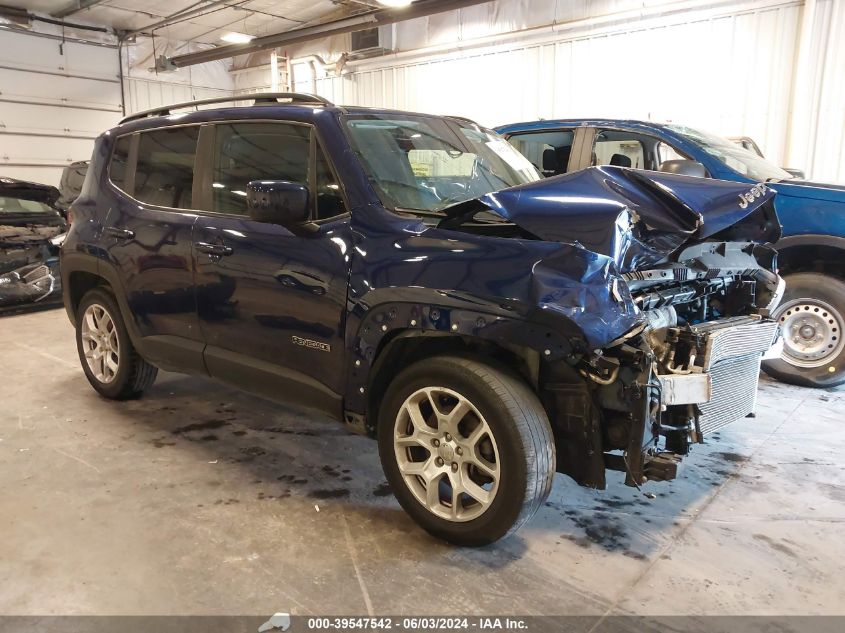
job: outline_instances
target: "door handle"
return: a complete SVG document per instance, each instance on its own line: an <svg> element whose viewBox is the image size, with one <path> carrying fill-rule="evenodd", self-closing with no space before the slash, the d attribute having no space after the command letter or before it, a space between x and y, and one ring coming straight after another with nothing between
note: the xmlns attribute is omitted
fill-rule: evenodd
<svg viewBox="0 0 845 633"><path fill-rule="evenodd" d="M134 239L135 235L134 231L129 230L116 227L106 227L104 230L105 233L119 240L129 240Z"/></svg>
<svg viewBox="0 0 845 633"><path fill-rule="evenodd" d="M217 244L205 242L196 242L195 245L198 251L217 257L230 255L234 252L232 248L223 244Z"/></svg>

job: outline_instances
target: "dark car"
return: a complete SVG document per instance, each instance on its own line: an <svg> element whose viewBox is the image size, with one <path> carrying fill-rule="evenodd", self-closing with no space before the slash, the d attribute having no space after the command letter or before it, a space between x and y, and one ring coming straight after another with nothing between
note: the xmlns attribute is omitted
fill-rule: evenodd
<svg viewBox="0 0 845 633"><path fill-rule="evenodd" d="M719 179L749 184L761 183L776 192L775 207L783 229L782 238L776 243L779 271L786 279L786 293L775 316L784 331L784 348L780 358L768 360L762 365L766 372L783 381L813 387L830 387L845 383L845 245L845 186L812 182L793 178L792 174L731 141L681 125L626 120L570 119L510 124L496 128L548 175L568 173L594 165L615 165Z"/></svg>
<svg viewBox="0 0 845 633"><path fill-rule="evenodd" d="M66 227L65 221L54 207L60 191L51 186L8 178L0 178L0 310L6 311L32 305L43 306L58 303L61 299L61 279L58 268L59 247Z"/></svg>
<svg viewBox="0 0 845 633"><path fill-rule="evenodd" d="M84 190L72 207L73 224L61 251L66 309L76 329L81 365L93 388L108 398L136 398L153 383L158 368L211 376L257 394L328 412L355 430L377 437L382 464L391 487L405 510L429 532L458 544L487 544L518 528L542 505L557 469L584 485L604 489L606 469L623 471L629 485L674 478L681 455L717 429L753 412L760 360L776 338L777 323L769 317L783 284L775 271L775 251L761 243L778 239L779 229L770 189L607 166L545 180L512 146L493 133L463 119L333 105L313 95L256 95L254 105L175 113L182 105L133 115L97 140Z"/></svg>
<svg viewBox="0 0 845 633"><path fill-rule="evenodd" d="M60 196L54 205L66 218L67 212L71 205L80 194L82 189L90 162L87 159L82 161L76 161L65 167L62 173L59 186Z"/></svg>

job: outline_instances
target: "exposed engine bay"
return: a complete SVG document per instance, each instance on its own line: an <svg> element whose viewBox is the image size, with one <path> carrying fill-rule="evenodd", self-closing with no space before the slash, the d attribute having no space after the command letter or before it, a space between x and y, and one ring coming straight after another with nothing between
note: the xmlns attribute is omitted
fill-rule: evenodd
<svg viewBox="0 0 845 633"><path fill-rule="evenodd" d="M58 302L61 298L61 278L59 272L58 252L65 235L66 222L52 206L59 194L55 187L0 177L0 309L16 308L28 304L42 304Z"/></svg>
<svg viewBox="0 0 845 633"><path fill-rule="evenodd" d="M604 432L602 450L609 468L626 471L628 483L634 485L648 481L674 478L681 457L689 452L692 443L702 443L707 435L736 420L753 415L761 360L778 339L778 324L767 317L782 297L784 281L774 272L775 250L757 243L704 242L680 251L676 261L623 275L634 300L646 318L643 328L588 360L580 372L592 382Z"/></svg>
<svg viewBox="0 0 845 633"><path fill-rule="evenodd" d="M761 360L779 340L778 324L768 316L781 300L785 284L776 272L776 252L764 244L776 241L781 231L772 204L774 193L763 184L749 188L731 183L602 166L497 192L453 207L440 226L472 232L559 243L561 250L533 264L533 295L544 316L559 315L568 324L572 351L563 362L550 363L540 383L556 436L559 469L583 485L604 488L606 469L624 471L628 485L675 478L681 457L716 429L754 413ZM515 229L510 235L503 220Z"/></svg>

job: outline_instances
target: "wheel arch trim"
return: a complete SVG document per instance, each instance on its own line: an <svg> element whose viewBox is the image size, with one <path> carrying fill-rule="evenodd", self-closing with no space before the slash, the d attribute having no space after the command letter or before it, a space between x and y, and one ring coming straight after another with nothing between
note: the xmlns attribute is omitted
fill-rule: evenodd
<svg viewBox="0 0 845 633"><path fill-rule="evenodd" d="M348 422L351 416L360 418L368 413L369 391L382 368L379 362L396 342L418 337L461 339L464 343L481 342L492 344L506 351L520 348L536 352L541 359L560 360L572 354L574 343L556 328L520 317L500 314L468 305L461 307L449 306L437 303L403 302L387 302L370 308L361 319L356 332L349 341L346 372L347 380L345 407Z"/></svg>

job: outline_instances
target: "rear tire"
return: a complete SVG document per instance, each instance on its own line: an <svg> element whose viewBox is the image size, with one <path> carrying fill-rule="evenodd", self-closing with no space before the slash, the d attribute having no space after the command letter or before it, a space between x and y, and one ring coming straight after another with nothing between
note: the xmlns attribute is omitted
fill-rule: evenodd
<svg viewBox="0 0 845 633"><path fill-rule="evenodd" d="M390 385L382 401L378 425L379 452L386 477L400 504L419 525L436 537L458 545L473 546L486 545L514 532L535 514L550 493L555 471L554 441L547 416L537 396L521 378L505 369L458 356L438 356L418 362L401 372Z"/></svg>
<svg viewBox="0 0 845 633"><path fill-rule="evenodd" d="M119 307L111 294L102 288L97 288L86 293L80 302L76 317L76 340L80 363L91 386L106 398L121 400L137 398L156 380L157 368L147 362L137 353L127 333Z"/></svg>
<svg viewBox="0 0 845 633"><path fill-rule="evenodd" d="M796 273L784 277L786 284L784 298L773 315L782 327L784 339L784 351L780 359L763 361L763 370L769 375L786 383L817 388L832 387L845 383L845 340L842 333L845 328L845 282L819 273Z"/></svg>

